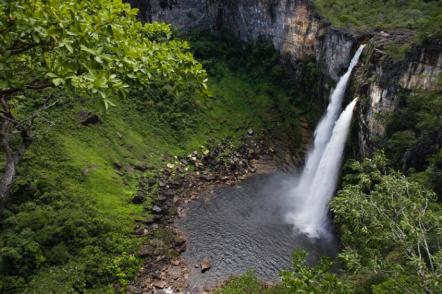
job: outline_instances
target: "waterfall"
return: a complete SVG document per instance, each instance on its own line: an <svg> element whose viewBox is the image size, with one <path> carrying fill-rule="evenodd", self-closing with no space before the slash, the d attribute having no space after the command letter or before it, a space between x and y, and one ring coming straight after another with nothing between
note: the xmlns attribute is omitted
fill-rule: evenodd
<svg viewBox="0 0 442 294"><path fill-rule="evenodd" d="M338 119L341 106L352 70L356 65L361 55L365 45L361 45L355 54L351 61L347 71L340 79L336 87L331 94L330 101L326 113L321 119L315 131L315 136L313 145L307 156L306 164L290 196L294 206L286 216L288 222L293 224L301 231L312 237L318 237L326 232L328 208L328 203L334 192L339 174L340 165L342 160L342 155L351 121L353 109L356 103L356 99L348 106Z"/></svg>
<svg viewBox="0 0 442 294"><path fill-rule="evenodd" d="M328 204L335 191L340 171L345 144L351 124L352 117L354 108L357 102L357 98L350 103L342 113L334 126L331 138L327 145L319 163L317 170L312 180L311 188L308 196L308 200L305 204L294 217L294 223L299 230L311 237L318 237L327 233L328 219Z"/></svg>
<svg viewBox="0 0 442 294"><path fill-rule="evenodd" d="M297 194L306 194L311 185L311 181L317 169L320 160L328 142L331 136L333 126L339 114L341 107L343 97L345 93L352 70L356 65L363 50L366 45L362 45L358 49L351 61L347 71L340 79L330 98L330 102L327 108L326 113L321 119L315 131L314 142L313 147L308 154L307 157L306 163L297 188L298 192Z"/></svg>

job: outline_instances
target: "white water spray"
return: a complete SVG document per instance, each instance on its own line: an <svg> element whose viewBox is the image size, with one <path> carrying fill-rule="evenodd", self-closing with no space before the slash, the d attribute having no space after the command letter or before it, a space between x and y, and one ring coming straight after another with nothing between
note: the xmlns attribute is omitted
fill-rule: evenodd
<svg viewBox="0 0 442 294"><path fill-rule="evenodd" d="M330 102L325 115L321 120L315 131L315 137L313 147L309 152L307 156L306 164L297 184L292 193L291 200L295 202L296 207L286 216L289 223L294 224L301 232L305 233L311 237L318 237L327 232L327 225L328 203L334 192L339 174L343 151L350 126L353 109L356 103L356 99L351 103L341 115L337 121L342 102L352 70L356 65L363 50L366 45L361 45L355 54L350 63L348 70L340 79L330 98Z"/></svg>

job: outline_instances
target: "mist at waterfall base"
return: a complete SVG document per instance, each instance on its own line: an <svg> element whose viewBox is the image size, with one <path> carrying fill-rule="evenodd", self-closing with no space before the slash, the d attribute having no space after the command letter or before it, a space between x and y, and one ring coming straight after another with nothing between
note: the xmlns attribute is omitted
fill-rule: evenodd
<svg viewBox="0 0 442 294"><path fill-rule="evenodd" d="M286 202L287 211L284 215L287 222L294 225L295 229L311 238L329 238L331 237L328 213L328 204L336 189L341 167L344 148L351 124L352 115L357 99L354 99L339 116L344 95L347 88L350 76L361 55L365 45L361 45L352 59L346 73L340 79L336 87L333 91L330 97L330 101L325 114L321 119L315 131L314 142L307 155L305 167L299 176L295 176L288 191L285 192L284 202Z"/></svg>

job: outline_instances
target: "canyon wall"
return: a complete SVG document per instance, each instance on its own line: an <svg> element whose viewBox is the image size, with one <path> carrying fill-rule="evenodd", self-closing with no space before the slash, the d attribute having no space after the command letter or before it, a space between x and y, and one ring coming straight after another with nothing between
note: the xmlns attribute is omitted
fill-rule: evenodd
<svg viewBox="0 0 442 294"><path fill-rule="evenodd" d="M243 0L239 1L231 0L130 0L131 4L140 9L140 18L145 21L155 21L171 23L178 29L185 30L196 28L203 30L217 31L225 29L231 32L244 41L252 41L262 37L271 40L284 59L295 65L298 61L313 57L318 61L324 74L336 81L339 75L347 67L356 40L355 36L345 31L333 29L316 15L309 1L305 0Z"/></svg>
<svg viewBox="0 0 442 294"><path fill-rule="evenodd" d="M428 40L422 44L411 49L402 59L396 60L387 57L385 52L382 51L385 41L376 36L371 42L371 47L367 53L366 63L360 67L356 75L359 86L356 95L368 98L365 103L361 103L359 114L359 141L360 153L365 156L371 154L376 148L375 142L382 139L385 134L385 123L384 118L386 114L396 111L401 107L400 92L419 91L442 91L442 85L440 82L442 70L442 40L438 39L432 40ZM383 36L384 39L390 36Z"/></svg>
<svg viewBox="0 0 442 294"><path fill-rule="evenodd" d="M396 34L391 36L383 32L373 32L364 35L360 35L332 27L315 13L310 1L306 0L130 0L131 4L140 9L140 18L145 21L157 21L170 23L181 30L189 30L195 28L202 30L218 31L225 29L245 41L251 41L263 38L270 40L286 62L291 63L295 69L297 63L308 58L314 58L325 76L336 81L347 65L360 40L370 40L370 53L365 62L365 66L360 66L354 77L360 87L348 95L367 97L365 104L359 107L359 149L362 156L369 155L376 147L374 142L385 134L385 126L380 117L384 114L397 110L399 103L398 93L403 90L441 90L440 82L442 57L440 40L428 42L411 50L404 58L397 60L387 58L383 48L386 42L392 38L407 38L407 35Z"/></svg>

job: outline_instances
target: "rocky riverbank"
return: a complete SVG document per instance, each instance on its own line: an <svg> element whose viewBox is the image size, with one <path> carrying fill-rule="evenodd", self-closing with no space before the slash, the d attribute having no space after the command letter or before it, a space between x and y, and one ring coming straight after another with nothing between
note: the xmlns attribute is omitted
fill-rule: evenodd
<svg viewBox="0 0 442 294"><path fill-rule="evenodd" d="M234 185L252 175L271 172L276 169L275 151L273 147L252 130L248 130L246 135L242 138L243 143L236 149L228 139L210 148L195 151L183 158L175 158L174 162L168 163L156 179L148 178L141 178L139 184L139 191L133 198L133 203L143 203L149 194L154 190L156 195L153 200L151 211L152 218L138 220L135 226L135 234L148 240L142 245L138 254L143 260L143 265L135 281L127 288L127 293L184 293L188 284L189 272L189 267L199 267L202 272L210 270L211 264L210 259L202 260L196 265L187 265L180 256L186 249L186 238L174 222L185 215L185 206L191 201L195 200L201 195L208 195L216 188L225 185ZM120 291L117 285L115 290Z"/></svg>

